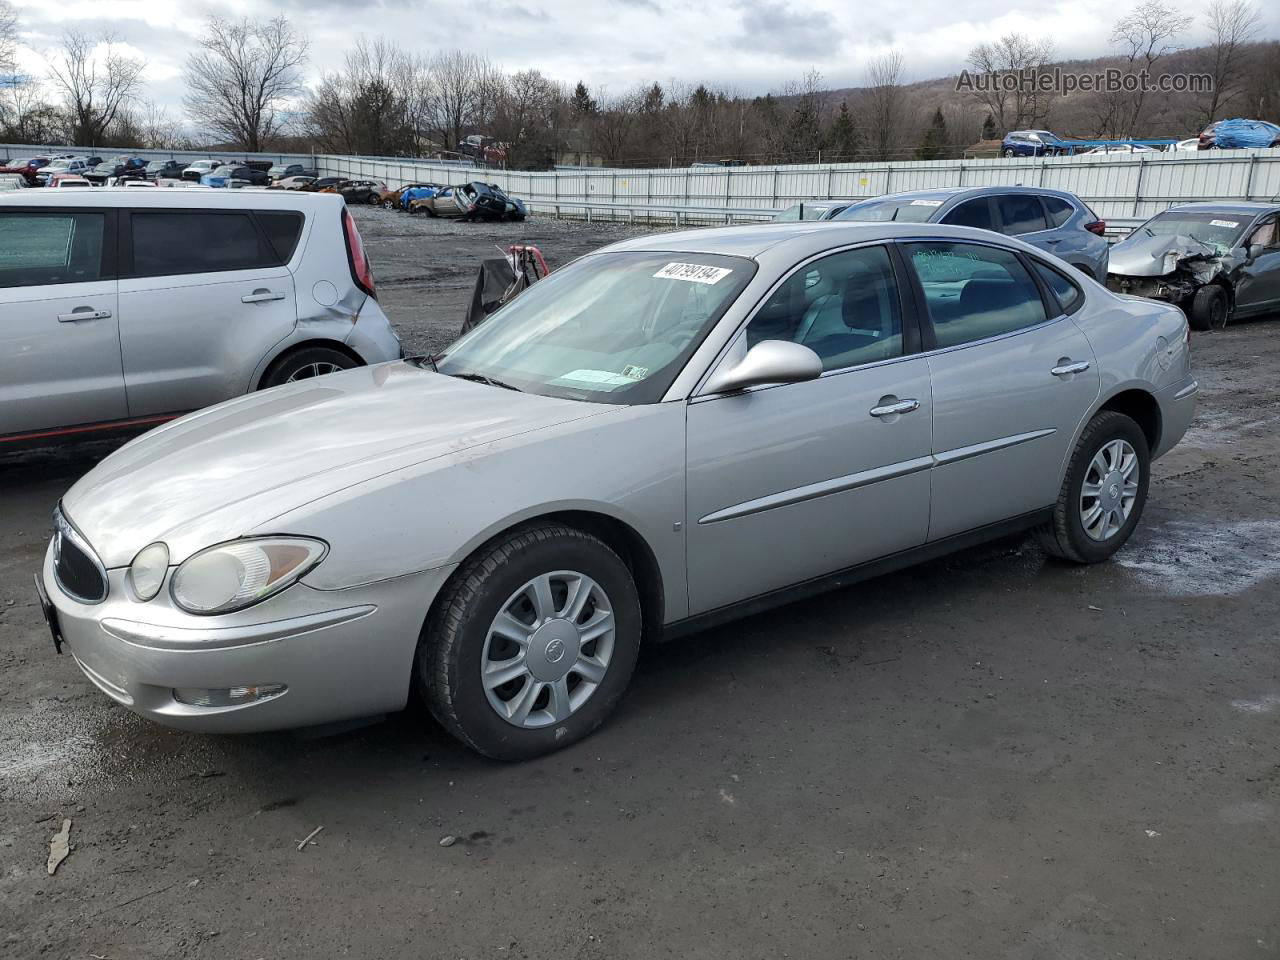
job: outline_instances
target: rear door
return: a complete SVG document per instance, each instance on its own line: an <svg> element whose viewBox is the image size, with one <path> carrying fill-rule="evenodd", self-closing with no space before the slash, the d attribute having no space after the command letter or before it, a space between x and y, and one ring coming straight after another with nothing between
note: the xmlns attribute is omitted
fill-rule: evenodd
<svg viewBox="0 0 1280 960"><path fill-rule="evenodd" d="M128 416L119 349L113 210L23 209L12 207L0 211L0 436L49 430L124 418Z"/></svg>
<svg viewBox="0 0 1280 960"><path fill-rule="evenodd" d="M925 330L933 403L933 459L929 536L931 542L1050 506L1057 499L1066 457L1083 418L1099 394L1099 376L1091 345L1055 297L1032 274L1027 260L1005 248L973 242L921 241L902 245L916 276L929 321Z"/></svg>
<svg viewBox="0 0 1280 960"><path fill-rule="evenodd" d="M250 378L265 355L297 326L297 310L293 278L251 210L133 210L124 217L121 230L123 254L120 287L120 348L130 415L137 416L195 409L246 393L255 387Z"/></svg>

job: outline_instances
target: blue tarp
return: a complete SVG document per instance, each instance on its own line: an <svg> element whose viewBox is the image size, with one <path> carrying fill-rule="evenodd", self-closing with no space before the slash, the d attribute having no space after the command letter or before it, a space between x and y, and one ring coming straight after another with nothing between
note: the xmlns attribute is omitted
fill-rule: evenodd
<svg viewBox="0 0 1280 960"><path fill-rule="evenodd" d="M1263 121L1240 119L1230 119L1218 122L1214 129L1214 140L1217 147L1226 149L1241 148L1267 148L1280 137L1280 126Z"/></svg>
<svg viewBox="0 0 1280 960"><path fill-rule="evenodd" d="M434 196L437 192L437 188L431 187L418 187L403 191L401 198L401 206L403 210L408 210L410 202L415 199L426 198Z"/></svg>

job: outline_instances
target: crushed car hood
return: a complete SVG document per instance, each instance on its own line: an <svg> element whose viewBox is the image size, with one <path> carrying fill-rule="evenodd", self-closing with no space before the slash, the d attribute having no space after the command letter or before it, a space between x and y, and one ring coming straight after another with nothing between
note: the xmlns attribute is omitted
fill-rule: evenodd
<svg viewBox="0 0 1280 960"><path fill-rule="evenodd" d="M287 511L338 490L423 461L462 453L484 444L609 411L605 405L526 394L452 378L404 362L357 369L257 393L192 414L130 442L89 472L62 499L64 510L97 551L106 567L126 566L143 546L161 540L169 545L172 562L179 562L196 549L243 535Z"/></svg>
<svg viewBox="0 0 1280 960"><path fill-rule="evenodd" d="M1216 264L1222 259L1213 249L1184 234L1149 236L1139 230L1111 248L1110 252L1108 272L1115 275L1137 277L1159 277L1172 273L1180 266L1189 267L1193 264Z"/></svg>

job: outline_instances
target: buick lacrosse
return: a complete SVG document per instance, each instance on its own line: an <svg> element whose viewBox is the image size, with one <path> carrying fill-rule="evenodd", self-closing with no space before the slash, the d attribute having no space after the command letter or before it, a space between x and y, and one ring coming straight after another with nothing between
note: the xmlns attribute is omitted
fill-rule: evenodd
<svg viewBox="0 0 1280 960"><path fill-rule="evenodd" d="M249 731L317 724L400 710L415 689L449 732L490 757L527 758L574 742L600 725L626 690L642 642L678 634L1018 530L1035 530L1048 553L1078 564L1105 560L1124 544L1142 515L1153 461L1181 439L1195 407L1185 316L1174 306L1115 294L1026 243L974 229L924 223L806 223L694 231L628 240L584 257L535 284L436 357L383 364L273 388L200 411L136 439L102 462L65 494L37 584L55 641L105 694L154 721L197 731Z"/></svg>

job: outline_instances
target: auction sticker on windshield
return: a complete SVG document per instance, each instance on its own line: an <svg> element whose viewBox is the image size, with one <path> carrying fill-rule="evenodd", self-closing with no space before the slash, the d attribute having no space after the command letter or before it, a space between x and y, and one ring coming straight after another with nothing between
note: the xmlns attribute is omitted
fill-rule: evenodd
<svg viewBox="0 0 1280 960"><path fill-rule="evenodd" d="M705 284L715 284L734 271L730 268L726 268L695 264L673 262L666 265L653 275L654 278L673 279Z"/></svg>
<svg viewBox="0 0 1280 960"><path fill-rule="evenodd" d="M939 200L915 199L910 201L910 205L916 206L937 207L942 205L943 201Z"/></svg>
<svg viewBox="0 0 1280 960"><path fill-rule="evenodd" d="M1209 222L1213 226L1228 228L1235 228L1240 225L1237 221L1231 221L1214 219Z"/></svg>

